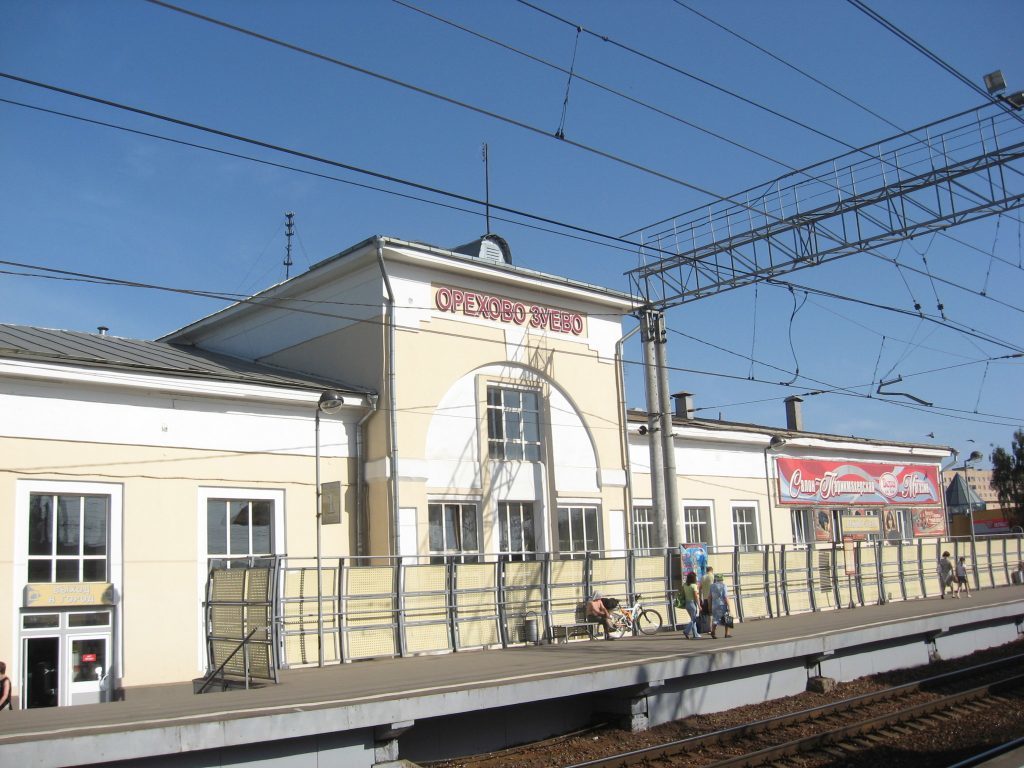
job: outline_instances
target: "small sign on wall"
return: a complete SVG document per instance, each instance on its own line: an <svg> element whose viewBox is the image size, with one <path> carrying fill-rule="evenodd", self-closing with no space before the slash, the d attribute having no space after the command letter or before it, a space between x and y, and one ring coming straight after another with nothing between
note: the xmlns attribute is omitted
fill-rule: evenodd
<svg viewBox="0 0 1024 768"><path fill-rule="evenodd" d="M341 487L340 481L334 481L321 484L321 523L325 525L341 523L341 508L342 504Z"/></svg>
<svg viewBox="0 0 1024 768"><path fill-rule="evenodd" d="M30 583L24 587L24 608L81 606L94 605L114 605L114 593L113 584L106 582L76 582L72 583Z"/></svg>

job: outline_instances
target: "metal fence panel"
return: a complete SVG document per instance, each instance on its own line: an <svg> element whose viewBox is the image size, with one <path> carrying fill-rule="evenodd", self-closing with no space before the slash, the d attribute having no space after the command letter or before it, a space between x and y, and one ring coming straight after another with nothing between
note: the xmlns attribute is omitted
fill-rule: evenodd
<svg viewBox="0 0 1024 768"><path fill-rule="evenodd" d="M545 565L543 561L512 561L503 563L502 574L503 585L502 604L504 615L506 643L522 643L528 640L525 623L527 616L531 614L537 621L538 638L542 635L544 610L544 569Z"/></svg>
<svg viewBox="0 0 1024 768"><path fill-rule="evenodd" d="M878 544L874 542L861 542L858 548L859 560L859 574L861 585L861 597L863 605L879 604L880 598L879 581Z"/></svg>
<svg viewBox="0 0 1024 768"><path fill-rule="evenodd" d="M497 588L497 563L457 563L454 567L454 612L453 619L456 635L457 648L486 647L500 644L501 638L499 630Z"/></svg>
<svg viewBox="0 0 1024 768"><path fill-rule="evenodd" d="M768 599L766 552L739 552L736 558L736 571L737 581L735 588L736 601L739 607L739 615L745 620L770 617L771 611Z"/></svg>
<svg viewBox="0 0 1024 768"><path fill-rule="evenodd" d="M395 586L395 565L381 566L351 566L346 568L343 620L344 654L345 661L383 656L394 656L399 654L397 643L397 616Z"/></svg>
<svg viewBox="0 0 1024 768"><path fill-rule="evenodd" d="M881 591L885 602L903 600L901 565L900 561L901 549L901 542L882 542L880 549L879 569L881 574Z"/></svg>
<svg viewBox="0 0 1024 768"><path fill-rule="evenodd" d="M449 629L448 592L448 567L443 564L425 565L403 565L401 602L404 616L403 628L406 653L417 653L452 650L452 643Z"/></svg>
<svg viewBox="0 0 1024 768"><path fill-rule="evenodd" d="M811 594L810 550L806 548L794 549L783 546L781 555L783 602L786 614L805 612L813 609Z"/></svg>

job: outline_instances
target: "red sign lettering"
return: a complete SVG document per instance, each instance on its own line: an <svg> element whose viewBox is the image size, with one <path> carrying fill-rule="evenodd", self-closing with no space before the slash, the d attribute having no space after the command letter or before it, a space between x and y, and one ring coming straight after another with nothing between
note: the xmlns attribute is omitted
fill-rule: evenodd
<svg viewBox="0 0 1024 768"><path fill-rule="evenodd" d="M530 328L545 329L558 333L579 336L584 333L584 318L582 314L533 305L529 306L506 298L439 285L435 293L435 307L440 311L472 317L482 317L489 320L513 324L521 326L528 323Z"/></svg>

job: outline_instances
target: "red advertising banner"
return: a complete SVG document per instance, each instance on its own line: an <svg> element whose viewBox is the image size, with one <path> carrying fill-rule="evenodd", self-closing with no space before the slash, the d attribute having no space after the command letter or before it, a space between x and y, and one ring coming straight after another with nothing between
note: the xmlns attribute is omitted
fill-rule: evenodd
<svg viewBox="0 0 1024 768"><path fill-rule="evenodd" d="M847 505L908 507L941 506L942 500L938 467L933 465L897 464L804 459L778 457L776 461L779 503L785 505L816 506L822 505L835 506Z"/></svg>
<svg viewBox="0 0 1024 768"><path fill-rule="evenodd" d="M946 522L944 510L940 509L914 509L912 512L912 518L913 534L916 537L943 535L946 533Z"/></svg>

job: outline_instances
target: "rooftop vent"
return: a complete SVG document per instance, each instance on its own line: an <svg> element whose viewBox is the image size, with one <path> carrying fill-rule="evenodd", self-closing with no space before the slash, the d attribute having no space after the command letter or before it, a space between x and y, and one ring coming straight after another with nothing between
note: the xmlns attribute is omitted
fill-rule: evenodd
<svg viewBox="0 0 1024 768"><path fill-rule="evenodd" d="M495 234L487 234L475 240L452 249L456 253L496 263L502 263L511 265L512 261L510 247L505 239Z"/></svg>

